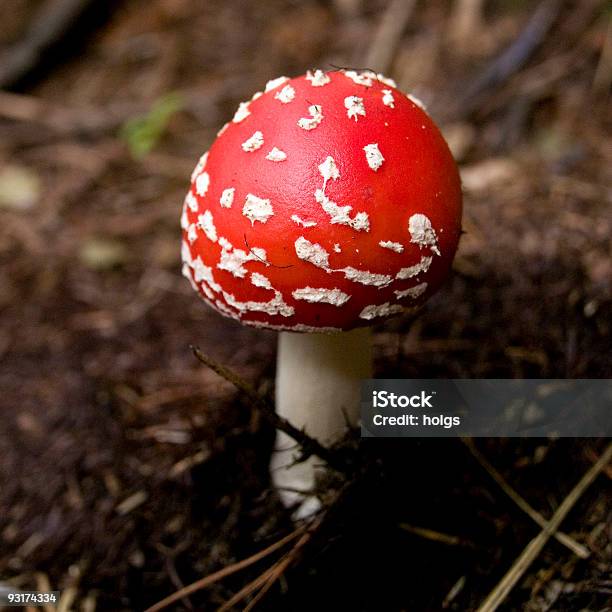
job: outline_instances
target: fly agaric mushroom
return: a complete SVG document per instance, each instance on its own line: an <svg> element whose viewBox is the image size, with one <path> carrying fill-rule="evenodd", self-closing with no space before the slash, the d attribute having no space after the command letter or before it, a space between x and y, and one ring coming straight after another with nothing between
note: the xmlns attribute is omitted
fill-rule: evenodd
<svg viewBox="0 0 612 612"><path fill-rule="evenodd" d="M458 243L461 219L461 185L456 165L441 134L418 100L399 91L391 80L371 72L315 70L295 79L277 78L241 105L195 168L182 214L184 274L204 301L224 315L251 326L280 330L276 386L276 406L278 413L322 443L334 442L345 430L347 422L358 422L359 380L371 376L371 341L368 326L394 315L417 310L447 277ZM311 495L317 469L317 458L295 464L293 441L280 432L271 465L273 481L286 506L301 502L301 515L316 510L316 498Z"/></svg>

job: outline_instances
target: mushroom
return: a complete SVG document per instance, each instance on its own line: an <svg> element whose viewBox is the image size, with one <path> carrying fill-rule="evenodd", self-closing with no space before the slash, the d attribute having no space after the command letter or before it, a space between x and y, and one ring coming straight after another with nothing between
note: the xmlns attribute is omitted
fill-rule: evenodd
<svg viewBox="0 0 612 612"><path fill-rule="evenodd" d="M276 380L276 408L279 414L320 442L333 444L358 419L360 380L372 376L370 326L392 315L416 311L447 277L458 244L461 220L461 185L456 165L441 134L418 100L399 91L391 80L371 72L316 70L294 79L277 78L241 105L195 168L181 217L183 272L204 301L224 315L243 324L280 331ZM298 517L316 511L319 502L312 492L321 461L314 457L296 464L295 444L280 432L271 464L273 482L287 507L299 503Z"/></svg>

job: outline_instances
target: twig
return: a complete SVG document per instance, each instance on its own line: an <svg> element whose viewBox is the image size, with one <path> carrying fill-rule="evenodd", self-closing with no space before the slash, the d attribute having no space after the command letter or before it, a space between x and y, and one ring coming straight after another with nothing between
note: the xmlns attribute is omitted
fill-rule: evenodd
<svg viewBox="0 0 612 612"><path fill-rule="evenodd" d="M447 545L452 546L473 546L472 543L465 540L459 537L427 528L412 525L405 523L400 523L399 526L401 529L419 537Z"/></svg>
<svg viewBox="0 0 612 612"><path fill-rule="evenodd" d="M365 65L377 71L386 72L390 67L400 40L416 4L416 0L390 0L373 37L365 59Z"/></svg>
<svg viewBox="0 0 612 612"><path fill-rule="evenodd" d="M590 468L562 502L546 526L527 546L515 561L512 566L487 597L476 612L495 612L532 563L539 555L548 541L586 490L612 459L612 444L611 442L596 463Z"/></svg>
<svg viewBox="0 0 612 612"><path fill-rule="evenodd" d="M281 548L286 544L301 534L305 530L306 526L301 526L291 533L259 552L230 566L226 567L195 582L189 585L167 597L148 608L145 612L157 612L166 608L170 605L193 593L203 589L224 578L250 566Z"/></svg>
<svg viewBox="0 0 612 612"><path fill-rule="evenodd" d="M535 522L541 529L546 529L548 521L539 513L517 492L510 486L500 473L475 446L472 440L462 437L462 441L474 457L513 502ZM568 548L580 558L585 559L589 557L591 553L588 548L577 542L565 533L559 532L554 532L555 539Z"/></svg>
<svg viewBox="0 0 612 612"><path fill-rule="evenodd" d="M340 471L345 471L347 466L344 461L340 460L338 454L320 444L317 440L307 435L304 431L297 428L284 418L277 414L273 405L265 399L246 382L236 374L201 351L198 347L192 346L192 350L197 359L233 385L249 399L254 407L259 410L274 427L282 431L292 438L301 446L302 454L304 459L314 455L320 457L331 467Z"/></svg>
<svg viewBox="0 0 612 612"><path fill-rule="evenodd" d="M298 554L311 539L313 535L321 525L326 514L324 513L313 520L310 524L307 529L295 544L291 550L287 553L276 563L253 581L244 587L229 600L218 609L217 612L228 612L231 608L244 599L258 588L261 587L260 591L256 594L249 604L244 608L244 612L250 611L265 595L269 590L284 573L296 558ZM340 493L336 497L336 501L339 497Z"/></svg>

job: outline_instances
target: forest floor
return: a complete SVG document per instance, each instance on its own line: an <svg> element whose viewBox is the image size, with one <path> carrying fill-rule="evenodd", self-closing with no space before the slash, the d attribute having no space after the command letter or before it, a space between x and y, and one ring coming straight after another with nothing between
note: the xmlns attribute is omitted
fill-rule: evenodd
<svg viewBox="0 0 612 612"><path fill-rule="evenodd" d="M271 78L334 65L361 67L387 2L264 1L127 0L108 4L104 14L92 15L9 92L0 92L0 581L26 588L63 589L63 610L141 610L194 581L265 548L294 529L269 484L267 468L274 432L236 389L195 360L189 346L194 343L265 393L273 384L276 334L242 327L202 305L180 274L178 220L191 169L235 107ZM490 2L482 22L463 23L444 1L418 3L387 61L387 73L426 102L460 162L465 196L464 231L451 279L415 321L393 320L375 329L375 366L377 377L598 378L612 377L612 206L609 95L612 54L610 17L602 2L540 2L540 29L523 62L518 52L531 44L525 31L539 3ZM475 610L541 528L494 482L487 462L544 517L549 519L606 447L606 440L484 439L468 443L440 440L353 441L364 469L348 483L338 480L336 501L306 546L255 610ZM612 546L609 468L582 494L561 529L591 553L584 559L552 538L505 599L502 610L610 610ZM170 606L176 610L215 610L279 559L281 551ZM24 34L40 2L16 1L0 7L0 60ZM148 127L163 116L153 150L138 156L142 138L128 121L147 112ZM509 73L500 70L499 55L518 39Z"/></svg>

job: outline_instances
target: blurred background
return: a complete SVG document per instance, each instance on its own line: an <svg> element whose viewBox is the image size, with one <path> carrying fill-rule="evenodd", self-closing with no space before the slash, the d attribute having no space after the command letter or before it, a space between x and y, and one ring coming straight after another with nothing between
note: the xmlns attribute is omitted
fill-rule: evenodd
<svg viewBox="0 0 612 612"><path fill-rule="evenodd" d="M205 307L180 274L178 218L193 166L238 105L273 77L341 66L381 70L426 103L460 163L465 198L464 230L452 278L415 321L393 320L377 328L375 338L377 377L595 378L612 376L612 167L610 89L612 78L612 14L608 3L595 0L317 0L201 0L3 0L0 11L0 582L24 588L64 589L61 610L141 610L199 578L266 547L294 529L269 486L267 468L274 432L232 386L197 362L189 347L194 343L265 393L273 383L276 334L242 327ZM606 445L600 440L479 440L476 449L456 441L366 441L357 450L366 466L311 542L255 609L284 610L475 610L540 528L499 488L482 456L544 517L549 517ZM503 610L602 610L609 606L612 547L609 469L581 498L562 528L589 552L580 556L551 540L506 599ZM170 610L215 610L279 558L272 557L171 605Z"/></svg>

